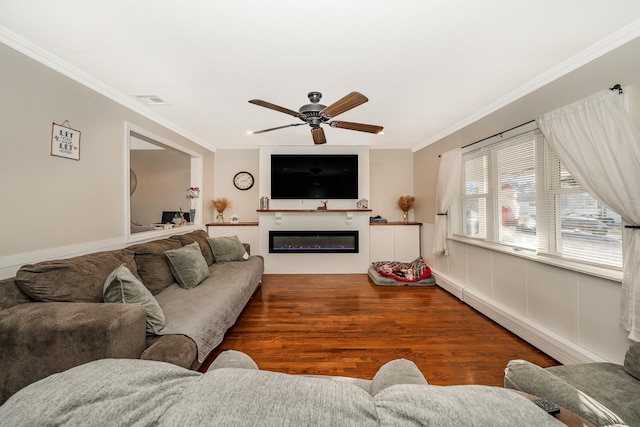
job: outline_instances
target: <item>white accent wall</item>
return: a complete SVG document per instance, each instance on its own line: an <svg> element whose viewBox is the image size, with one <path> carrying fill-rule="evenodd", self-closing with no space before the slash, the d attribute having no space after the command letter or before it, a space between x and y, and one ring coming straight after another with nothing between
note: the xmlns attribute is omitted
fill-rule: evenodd
<svg viewBox="0 0 640 427"><path fill-rule="evenodd" d="M345 212L282 213L280 221L276 219L276 213L269 212L259 214L259 253L265 257L265 273L366 273L369 260L369 212L355 212L350 220ZM268 240L269 230L359 230L359 254L315 254L311 253L295 254L269 254L268 249ZM260 152L259 195L270 197L271 182L271 154L358 154L358 184L359 198L354 200L328 200L327 209L356 209L357 200L363 198L369 199L369 169L370 163L369 148L364 146L326 146L320 147L308 145L304 146L262 146ZM319 200L270 200L269 210L284 209L316 210L321 204Z"/></svg>
<svg viewBox="0 0 640 427"><path fill-rule="evenodd" d="M536 118L540 115L588 96L619 83L624 87L626 106L640 127L640 54L640 39L636 39L565 75L469 125L414 153L414 182L417 198L423 202L417 207L416 219L423 222L423 256L432 267L440 286L563 363L599 360L621 363L629 344L626 332L617 325L620 309L620 274L594 275L555 266L505 252L480 247L449 239L450 251L448 256L432 255L437 173L439 165L438 155L498 133ZM628 178L638 181L639 175Z"/></svg>

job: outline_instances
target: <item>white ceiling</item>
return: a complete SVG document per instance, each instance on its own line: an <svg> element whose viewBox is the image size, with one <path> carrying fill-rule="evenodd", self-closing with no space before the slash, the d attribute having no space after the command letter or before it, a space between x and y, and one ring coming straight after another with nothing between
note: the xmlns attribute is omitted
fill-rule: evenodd
<svg viewBox="0 0 640 427"><path fill-rule="evenodd" d="M307 103L307 92L322 91L322 103L328 105L355 89L368 97L370 101L337 117L341 120L379 125L385 128L382 136L324 126L329 145L369 145L373 148L420 148L488 113L630 39L640 36L640 2L636 0L400 0L326 0L319 2L284 0L187 1L169 0L0 0L0 41L45 58L56 67L178 131L209 148L254 148L260 145L313 145L308 126L299 126L252 136L246 132L294 123L299 119L246 102L254 97L294 110ZM144 106L133 94L155 95L168 102L169 106Z"/></svg>

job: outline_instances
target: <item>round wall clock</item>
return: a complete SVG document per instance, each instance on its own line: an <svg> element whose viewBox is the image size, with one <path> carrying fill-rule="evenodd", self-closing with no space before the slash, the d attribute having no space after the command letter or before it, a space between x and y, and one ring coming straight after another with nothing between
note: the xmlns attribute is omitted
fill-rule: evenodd
<svg viewBox="0 0 640 427"><path fill-rule="evenodd" d="M240 190L247 190L251 188L254 184L254 176L250 173L245 171L241 171L236 174L233 179L234 186Z"/></svg>

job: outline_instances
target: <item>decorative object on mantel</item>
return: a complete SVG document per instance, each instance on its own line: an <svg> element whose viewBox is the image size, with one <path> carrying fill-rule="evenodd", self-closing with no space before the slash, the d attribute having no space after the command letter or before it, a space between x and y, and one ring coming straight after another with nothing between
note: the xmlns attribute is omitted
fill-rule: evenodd
<svg viewBox="0 0 640 427"><path fill-rule="evenodd" d="M196 204L196 200L195 199L199 198L199 195L200 191L199 187L190 187L187 189L187 193L186 197L191 200L190 201L190 219L192 223L195 223Z"/></svg>
<svg viewBox="0 0 640 427"><path fill-rule="evenodd" d="M414 208L415 199L414 196L406 195L404 196L400 196L397 202L397 206L403 211L403 217L402 222L407 224L408 220L408 211Z"/></svg>
<svg viewBox="0 0 640 427"><path fill-rule="evenodd" d="M239 223L239 217L236 213L232 214L230 218L230 222L233 224L235 224Z"/></svg>
<svg viewBox="0 0 640 427"><path fill-rule="evenodd" d="M356 205L358 209L367 209L368 207L368 200L365 198L361 198L363 199L358 200Z"/></svg>
<svg viewBox="0 0 640 427"><path fill-rule="evenodd" d="M177 211L172 221L176 226L181 226L186 224L186 220L184 218L184 214L181 208L180 206L178 213Z"/></svg>
<svg viewBox="0 0 640 427"><path fill-rule="evenodd" d="M57 156L76 160L80 161L80 142L81 132L71 128L67 119L61 125L54 122L52 125L51 152L51 156Z"/></svg>
<svg viewBox="0 0 640 427"><path fill-rule="evenodd" d="M212 204L214 207L218 212L216 219L218 223L224 223L224 219L223 214L225 210L231 206L231 203L229 199L225 198L220 198L212 200Z"/></svg>
<svg viewBox="0 0 640 427"><path fill-rule="evenodd" d="M324 205L318 207L317 210L321 210L326 211L328 209L327 206L328 200L324 201L322 201L320 202Z"/></svg>
<svg viewBox="0 0 640 427"><path fill-rule="evenodd" d="M268 210L269 208L269 197L263 196L260 200L260 210Z"/></svg>

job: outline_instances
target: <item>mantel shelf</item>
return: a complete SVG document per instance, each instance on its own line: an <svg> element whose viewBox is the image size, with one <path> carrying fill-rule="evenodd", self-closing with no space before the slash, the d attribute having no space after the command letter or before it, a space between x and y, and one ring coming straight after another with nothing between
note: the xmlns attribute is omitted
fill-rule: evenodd
<svg viewBox="0 0 640 427"><path fill-rule="evenodd" d="M257 212L262 213L331 213L360 212L371 212L371 209L329 209L325 210L315 209L269 209L267 210L257 210Z"/></svg>

